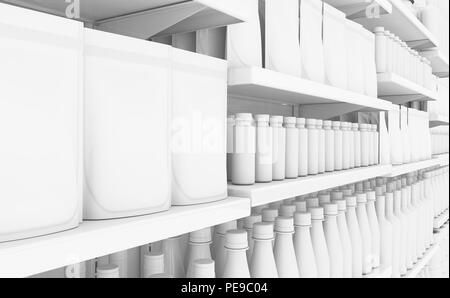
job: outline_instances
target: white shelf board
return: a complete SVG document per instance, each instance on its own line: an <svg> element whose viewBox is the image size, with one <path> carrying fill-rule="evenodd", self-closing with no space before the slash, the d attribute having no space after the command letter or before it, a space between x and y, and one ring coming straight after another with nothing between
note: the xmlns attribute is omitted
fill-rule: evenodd
<svg viewBox="0 0 450 298"><path fill-rule="evenodd" d="M362 277L366 278L387 278L391 278L392 276L392 267L381 267L374 270L369 274Z"/></svg>
<svg viewBox="0 0 450 298"><path fill-rule="evenodd" d="M395 177L403 175L417 171L440 165L440 162L438 158L432 158L432 159L416 162L400 165L396 165L392 166L392 170L390 174L385 177Z"/></svg>
<svg viewBox="0 0 450 298"><path fill-rule="evenodd" d="M392 102L395 104L403 104L407 102L420 100L421 101L436 101L438 98L438 92L436 91L434 92L425 88L398 75L393 73L380 73L377 75L378 79L378 91L379 97L383 98Z"/></svg>
<svg viewBox="0 0 450 298"><path fill-rule="evenodd" d="M387 111L392 109L392 105L390 102L330 86L303 79L301 78L261 68L250 67L246 68L230 69L228 77L228 94L234 96L278 103L302 105L331 104L348 104L356 106L361 109L366 108L370 109Z"/></svg>
<svg viewBox="0 0 450 298"><path fill-rule="evenodd" d="M406 278L416 278L420 273L427 265L438 251L440 249L440 245L439 244L435 244L430 248L428 250L423 257L423 258L418 261L411 270L408 271L405 277Z"/></svg>
<svg viewBox="0 0 450 298"><path fill-rule="evenodd" d="M201 29L223 26L244 21L247 17L240 12L237 0L228 1L214 0L135 0L131 1L117 0L80 0L80 11L78 19L90 24L99 29L129 36L147 39L154 36L190 32ZM69 4L62 0L1 0L3 2L64 17Z"/></svg>
<svg viewBox="0 0 450 298"><path fill-rule="evenodd" d="M374 11L382 15L392 13L392 7L391 3L387 0L374 0L370 1L362 0L324 0L324 2L329 4L334 7L340 10L346 14L347 18L351 19L355 18L370 17Z"/></svg>
<svg viewBox="0 0 450 298"><path fill-rule="evenodd" d="M430 115L430 128L441 126L448 126L449 124L449 118L448 116L438 115L432 114L434 115Z"/></svg>
<svg viewBox="0 0 450 298"><path fill-rule="evenodd" d="M444 154L435 155L432 157L438 160L438 165L443 167L444 166L448 166L449 164L449 153Z"/></svg>
<svg viewBox="0 0 450 298"><path fill-rule="evenodd" d="M431 49L429 50L423 51L422 50L421 55L427 58L431 61L434 74L441 78L445 78L449 77L449 58L444 55L446 54L442 53L439 49Z"/></svg>
<svg viewBox="0 0 450 298"><path fill-rule="evenodd" d="M439 229L444 226L447 221L448 223L449 217L449 211L448 209L443 212L437 217L434 220L434 229Z"/></svg>
<svg viewBox="0 0 450 298"><path fill-rule="evenodd" d="M250 200L243 198L229 198L222 201L206 204L181 207L172 207L169 211L145 216L112 220L83 222L79 228L46 236L0 244L0 277L25 277L85 261L98 257L125 250L208 227L245 217L250 214Z"/></svg>
<svg viewBox="0 0 450 298"><path fill-rule="evenodd" d="M302 195L336 187L361 181L368 179L388 175L391 171L391 165L382 165L335 172L295 179L289 179L282 181L277 181L269 183L259 183L249 186L228 185L228 191L230 196L234 196L250 198L252 207L259 206Z"/></svg>
<svg viewBox="0 0 450 298"><path fill-rule="evenodd" d="M421 23L417 17L412 14L401 0L390 0L392 7L392 13L370 18L363 16L364 17L353 19L357 22L363 25L367 29L371 31L376 27L383 27L393 33L400 37L403 41L408 42L409 46L416 49L426 49L433 48L438 46L438 41L436 37Z"/></svg>

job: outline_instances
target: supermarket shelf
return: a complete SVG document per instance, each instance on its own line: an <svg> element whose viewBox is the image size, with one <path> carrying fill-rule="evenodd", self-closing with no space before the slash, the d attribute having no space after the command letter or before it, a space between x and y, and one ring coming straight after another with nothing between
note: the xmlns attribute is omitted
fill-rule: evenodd
<svg viewBox="0 0 450 298"><path fill-rule="evenodd" d="M259 206L286 199L344 185L368 179L386 175L391 172L391 165L377 166L348 170L301 178L268 183L260 183L249 186L244 186L228 185L229 195L241 197L250 198L252 207Z"/></svg>
<svg viewBox="0 0 450 298"><path fill-rule="evenodd" d="M436 115L430 115L430 128L441 126L448 126L449 124L449 118L448 116Z"/></svg>
<svg viewBox="0 0 450 298"><path fill-rule="evenodd" d="M448 223L449 217L449 209L447 209L437 217L434 220L434 229L439 229L444 226L447 221Z"/></svg>
<svg viewBox="0 0 450 298"><path fill-rule="evenodd" d="M434 159L435 157L438 161L438 165L443 166L448 166L449 164L449 153L445 153L447 154L441 154L433 156Z"/></svg>
<svg viewBox="0 0 450 298"><path fill-rule="evenodd" d="M134 37L147 39L156 36L190 32L201 29L222 26L240 22L246 19L241 13L239 9L238 1L204 0L137 0L133 1L113 0L81 0L79 17L74 17L92 25L98 29ZM44 0L4 0L3 2L61 16L66 18L66 11L69 5L66 1Z"/></svg>
<svg viewBox="0 0 450 298"><path fill-rule="evenodd" d="M344 12L349 19L359 18L366 17L370 17L372 12L375 11L383 15L392 13L392 7L391 3L387 0L375 0L371 1L359 0L323 0L327 3Z"/></svg>
<svg viewBox="0 0 450 298"><path fill-rule="evenodd" d="M385 177L395 177L421 170L440 165L440 161L439 158L432 158L432 159L416 162L400 165L396 165L392 166L392 172L388 175Z"/></svg>
<svg viewBox="0 0 450 298"><path fill-rule="evenodd" d="M396 74L390 73L379 73L378 76L378 92L380 97L384 99L388 100L395 104L403 104L412 101L436 101L438 98L438 93L429 90Z"/></svg>
<svg viewBox="0 0 450 298"><path fill-rule="evenodd" d="M424 269L433 257L438 251L440 249L440 245L439 244L435 244L430 248L429 248L424 257L418 261L418 262L414 267L414 268L408 271L405 277L408 278L416 278L420 272Z"/></svg>
<svg viewBox="0 0 450 298"><path fill-rule="evenodd" d="M321 119L329 118L349 112L363 109L388 111L392 109L392 105L390 102L345 90L307 80L297 77L261 68L250 67L230 70L228 80L228 93L232 96L261 101L291 104L302 105L302 115L309 117L318 117L317 113L332 113L325 115L321 114ZM329 108L325 107L324 104L330 104Z"/></svg>
<svg viewBox="0 0 450 298"><path fill-rule="evenodd" d="M380 26L390 31L398 36L404 41L408 42L409 46L415 49L426 49L433 48L438 46L438 40L408 9L402 2L402 0L390 0L392 7L392 13L369 18L365 16L360 18L354 19L357 22L361 24L369 30L373 31L374 28Z"/></svg>
<svg viewBox="0 0 450 298"><path fill-rule="evenodd" d="M379 268L375 269L372 273L369 274L364 276L364 278L391 278L392 276L392 267L387 267L389 268Z"/></svg>
<svg viewBox="0 0 450 298"><path fill-rule="evenodd" d="M112 220L84 222L76 229L51 235L0 244L0 277L25 277L87 260L161 240L248 216L250 212L250 200L242 198L230 198L225 200L208 204L180 207L173 207L169 211L140 217Z"/></svg>
<svg viewBox="0 0 450 298"><path fill-rule="evenodd" d="M444 78L449 77L449 59L442 52L437 49L432 49L430 50L423 51L422 50L421 55L427 58L431 61L433 70L433 73L439 77Z"/></svg>

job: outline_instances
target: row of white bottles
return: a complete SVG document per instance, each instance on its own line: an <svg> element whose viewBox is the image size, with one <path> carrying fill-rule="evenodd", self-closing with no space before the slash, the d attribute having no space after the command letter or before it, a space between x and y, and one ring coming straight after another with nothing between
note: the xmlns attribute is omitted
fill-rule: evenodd
<svg viewBox="0 0 450 298"><path fill-rule="evenodd" d="M449 153L449 131L448 126L446 127L439 127L431 129L431 139L432 153L433 155Z"/></svg>
<svg viewBox="0 0 450 298"><path fill-rule="evenodd" d="M379 135L376 125L299 118L263 115L253 115L246 113L228 117L228 140L234 146L228 146L228 175L234 185L246 185L291 179L330 172L370 166L379 164Z"/></svg>
<svg viewBox="0 0 450 298"><path fill-rule="evenodd" d="M448 185L449 177L449 166L444 167L428 171L423 174L426 180L426 195L433 201L434 211L434 217L437 218L449 209L449 183Z"/></svg>
<svg viewBox="0 0 450 298"><path fill-rule="evenodd" d="M396 35L386 30L382 27L378 27L374 29L375 36L377 73L394 73L429 90L433 91L437 91L437 77L433 74L431 62L427 58L423 57L416 51L412 49Z"/></svg>

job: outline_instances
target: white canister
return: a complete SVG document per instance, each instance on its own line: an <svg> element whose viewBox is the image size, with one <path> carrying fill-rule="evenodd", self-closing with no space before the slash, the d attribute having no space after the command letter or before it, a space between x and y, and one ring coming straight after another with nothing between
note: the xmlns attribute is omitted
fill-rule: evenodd
<svg viewBox="0 0 450 298"><path fill-rule="evenodd" d="M273 152L272 170L273 180L278 181L284 180L285 176L286 148L286 131L283 125L283 116L270 116L270 126L272 127L273 137Z"/></svg>
<svg viewBox="0 0 450 298"><path fill-rule="evenodd" d="M236 185L250 185L255 183L256 138L256 130L252 123L253 121L252 114L244 113L236 114L236 120L234 130L234 151L232 159L232 183Z"/></svg>
<svg viewBox="0 0 450 298"><path fill-rule="evenodd" d="M339 171L343 169L343 151L342 153L343 147L343 132L341 129L341 122L337 121L333 121L332 124L334 132L334 169L335 171Z"/></svg>
<svg viewBox="0 0 450 298"><path fill-rule="evenodd" d="M319 150L320 136L319 131L317 128L317 123L315 119L307 119L306 123L308 131L308 175L317 175L319 172Z"/></svg>
<svg viewBox="0 0 450 298"><path fill-rule="evenodd" d="M299 152L298 150L299 158L299 177L304 177L308 175L308 130L306 127L306 119L304 118L297 118L297 125L299 136Z"/></svg>
<svg viewBox="0 0 450 298"><path fill-rule="evenodd" d="M272 127L269 126L270 116L268 115L255 115L256 133L256 172L255 174L256 182L261 183L272 182L272 168L273 152L272 154L273 146L273 138Z"/></svg>
<svg viewBox="0 0 450 298"><path fill-rule="evenodd" d="M361 144L361 166L365 167L369 166L370 162L370 155L371 135L369 128L370 126L367 124L360 124Z"/></svg>
<svg viewBox="0 0 450 298"><path fill-rule="evenodd" d="M355 163L355 167L361 167L361 135L359 129L359 124L357 123L353 123L352 125L352 129L354 141L354 151Z"/></svg>
<svg viewBox="0 0 450 298"><path fill-rule="evenodd" d="M334 158L334 147L335 149L334 140L334 135L335 133L332 128L332 121L324 121L325 143L325 168L326 172L333 172L334 170L335 163Z"/></svg>
<svg viewBox="0 0 450 298"><path fill-rule="evenodd" d="M298 178L299 174L298 165L299 167L299 135L298 130L296 126L297 119L294 117L284 117L284 124L286 131L286 158L285 177L288 179L294 179Z"/></svg>
<svg viewBox="0 0 450 298"><path fill-rule="evenodd" d="M323 120L317 120L316 125L317 123L317 127L319 134L319 153L318 151L319 157L319 163L318 165L319 169L319 173L325 173L326 169L326 164L325 166L326 161L326 157L325 140L325 131L323 128Z"/></svg>

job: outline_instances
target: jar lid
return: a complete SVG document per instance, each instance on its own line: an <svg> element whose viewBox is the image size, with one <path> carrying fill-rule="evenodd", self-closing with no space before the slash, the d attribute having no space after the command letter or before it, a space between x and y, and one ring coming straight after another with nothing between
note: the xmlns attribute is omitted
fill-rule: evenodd
<svg viewBox="0 0 450 298"><path fill-rule="evenodd" d="M269 122L270 120L270 115L264 114L258 114L254 116L255 120L255 121L260 122Z"/></svg>
<svg viewBox="0 0 450 298"><path fill-rule="evenodd" d="M261 213L262 215L262 221L265 222L274 222L276 217L278 217L279 213L278 214L278 209L272 208L265 208L267 209L263 209Z"/></svg>
<svg viewBox="0 0 450 298"><path fill-rule="evenodd" d="M225 235L225 247L229 249L247 249L248 247L248 239L247 232L244 230L230 230L232 231L228 231Z"/></svg>
<svg viewBox="0 0 450 298"><path fill-rule="evenodd" d="M284 117L284 124L291 125L295 125L297 122L297 118L293 117Z"/></svg>
<svg viewBox="0 0 450 298"><path fill-rule="evenodd" d="M292 204L286 204L281 206L279 211L279 215L283 217L292 217L297 210L296 209L296 205Z"/></svg>
<svg viewBox="0 0 450 298"><path fill-rule="evenodd" d="M304 118L297 118L296 122L298 126L299 125L305 125L306 123L306 119Z"/></svg>
<svg viewBox="0 0 450 298"><path fill-rule="evenodd" d="M240 113L236 114L236 120L245 120L252 121L253 119L253 117L251 113Z"/></svg>
<svg viewBox="0 0 450 298"><path fill-rule="evenodd" d="M324 209L321 207L316 207L314 208L310 208L309 211L311 214L311 219L314 220L324 220Z"/></svg>
<svg viewBox="0 0 450 298"><path fill-rule="evenodd" d="M258 222L261 222L262 220L262 216L260 215L256 215L256 214L245 218L244 221L244 228L249 230L253 229L253 225Z"/></svg>
<svg viewBox="0 0 450 298"><path fill-rule="evenodd" d="M273 231L274 227L273 223L267 222L257 222L259 223L255 223L253 228L253 232L252 234L254 239L263 240L270 240L274 238L274 236Z"/></svg>
<svg viewBox="0 0 450 298"><path fill-rule="evenodd" d="M357 203L357 199L356 196L346 196L345 198L347 205L347 207L356 207Z"/></svg>
<svg viewBox="0 0 450 298"><path fill-rule="evenodd" d="M294 222L296 226L311 226L312 221L311 214L312 213L306 212L296 212L294 216Z"/></svg>
<svg viewBox="0 0 450 298"><path fill-rule="evenodd" d="M294 221L293 217L289 217L281 216L282 217L277 217L275 221L275 226L274 228L276 232L285 233L293 233L294 231Z"/></svg>
<svg viewBox="0 0 450 298"><path fill-rule="evenodd" d="M335 203L328 203L323 205L324 210L324 214L328 216L337 216L338 214L338 205Z"/></svg>
<svg viewBox="0 0 450 298"><path fill-rule="evenodd" d="M270 123L273 124L282 124L284 119L283 116L270 116Z"/></svg>
<svg viewBox="0 0 450 298"><path fill-rule="evenodd" d="M237 223L236 221L232 221L230 222L224 223L217 226L216 227L216 233L220 235L225 235L227 231L232 230L238 229L237 228Z"/></svg>
<svg viewBox="0 0 450 298"><path fill-rule="evenodd" d="M306 122L307 125L309 126L318 125L315 123L317 123L316 119L307 119Z"/></svg>
<svg viewBox="0 0 450 298"><path fill-rule="evenodd" d="M204 229L192 232L189 235L189 241L192 243L209 243L212 241L211 232L211 228L206 228Z"/></svg>

